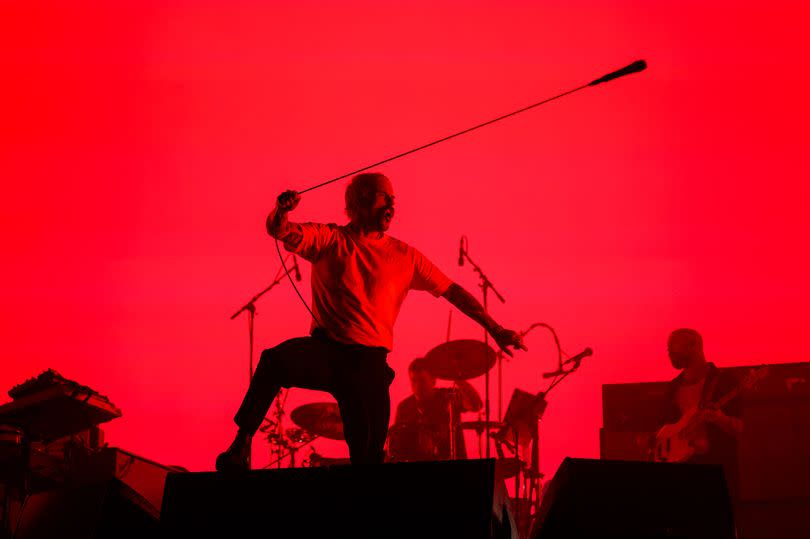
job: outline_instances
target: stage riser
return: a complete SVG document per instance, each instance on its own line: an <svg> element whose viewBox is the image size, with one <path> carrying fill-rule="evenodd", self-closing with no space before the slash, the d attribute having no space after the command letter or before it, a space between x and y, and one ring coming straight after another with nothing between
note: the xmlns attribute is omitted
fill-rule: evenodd
<svg viewBox="0 0 810 539"><path fill-rule="evenodd" d="M493 510L494 460L469 460L463 461L388 464L369 468L339 467L256 471L241 474L203 473L170 474L166 482L161 521L165 537L187 537L213 533L228 537L254 530L266 530L267 537L418 537L422 538L443 537L489 538Z"/></svg>

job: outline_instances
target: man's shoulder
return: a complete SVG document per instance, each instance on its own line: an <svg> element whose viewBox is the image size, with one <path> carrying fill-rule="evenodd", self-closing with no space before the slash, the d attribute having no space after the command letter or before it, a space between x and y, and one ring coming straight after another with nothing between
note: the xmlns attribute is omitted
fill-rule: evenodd
<svg viewBox="0 0 810 539"><path fill-rule="evenodd" d="M398 409L404 410L415 405L416 401L416 397L412 394L400 401L398 405Z"/></svg>
<svg viewBox="0 0 810 539"><path fill-rule="evenodd" d="M411 246L406 242L388 234L384 236L387 240L389 247L398 252L403 253L412 253L417 250Z"/></svg>

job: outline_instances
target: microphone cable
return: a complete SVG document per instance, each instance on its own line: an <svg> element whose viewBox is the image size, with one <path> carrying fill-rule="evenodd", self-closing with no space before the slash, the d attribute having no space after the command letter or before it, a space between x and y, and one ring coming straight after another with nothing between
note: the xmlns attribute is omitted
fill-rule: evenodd
<svg viewBox="0 0 810 539"><path fill-rule="evenodd" d="M283 256L281 252L278 239L274 238L276 249L282 266L291 285L302 303L305 307L315 322L319 327L324 328L324 325L319 321L299 290L290 274L290 270L287 269Z"/></svg>
<svg viewBox="0 0 810 539"><path fill-rule="evenodd" d="M609 73L580 86L543 100L470 127L392 156L329 180L320 183L297 192L297 194L302 194L333 183L380 165L390 162L481 128L535 108L579 91L591 86L595 86L627 75L645 70L647 66L646 60L638 60L622 68ZM289 280L299 298L317 324L323 327L307 304L286 268L277 239L276 246L279 257Z"/></svg>

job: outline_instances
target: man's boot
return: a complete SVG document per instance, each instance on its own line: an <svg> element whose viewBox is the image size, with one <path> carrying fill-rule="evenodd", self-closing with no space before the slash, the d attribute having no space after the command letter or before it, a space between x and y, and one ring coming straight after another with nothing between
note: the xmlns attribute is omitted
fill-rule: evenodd
<svg viewBox="0 0 810 539"><path fill-rule="evenodd" d="M252 435L246 433L240 430L238 431L234 440L227 450L219 455L216 460L216 470L222 472L237 472L249 470L249 461L252 439Z"/></svg>

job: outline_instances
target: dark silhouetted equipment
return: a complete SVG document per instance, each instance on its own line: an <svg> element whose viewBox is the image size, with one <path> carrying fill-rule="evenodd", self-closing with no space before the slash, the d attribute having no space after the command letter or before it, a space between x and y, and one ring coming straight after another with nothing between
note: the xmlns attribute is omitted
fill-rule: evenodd
<svg viewBox="0 0 810 539"><path fill-rule="evenodd" d="M566 458L558 469L541 504L536 526L531 535L532 539L546 539L588 537L603 539L735 539L733 514L721 466L666 463L611 461Z"/></svg>
<svg viewBox="0 0 810 539"><path fill-rule="evenodd" d="M567 372L563 367L566 365L572 364L578 367L582 360L593 355L593 351L589 346L581 352L569 358L565 361L561 362L557 370L543 374L543 378L554 378L563 375Z"/></svg>
<svg viewBox="0 0 810 539"><path fill-rule="evenodd" d="M106 446L100 424L121 416L121 412L107 398L91 388L65 378L55 371L49 370L12 388L8 393L13 401L0 407L0 537L75 538L149 537L156 533L166 474L183 470L182 468L164 466L129 452Z"/></svg>
<svg viewBox="0 0 810 539"><path fill-rule="evenodd" d="M29 441L50 441L86 430L121 416L121 411L112 404L109 399L90 388L63 377L53 370L49 370L13 388L7 393L14 401L0 406L0 424L11 425L21 428Z"/></svg>
<svg viewBox="0 0 810 539"><path fill-rule="evenodd" d="M51 490L32 494L25 500L22 511L15 519L15 539L115 539L156 537L158 530L158 516L149 503L128 486L116 480L99 483Z"/></svg>
<svg viewBox="0 0 810 539"><path fill-rule="evenodd" d="M238 474L210 473L170 474L167 479L160 525L167 537L189 537L200 534L228 537L259 530L269 537L321 538L325 537L378 538L446 538L450 537L491 538L491 527L498 521L492 518L495 480L495 463L492 459L436 462L398 463L367 467L342 466L254 471Z"/></svg>
<svg viewBox="0 0 810 539"><path fill-rule="evenodd" d="M521 492L521 477L525 483L521 498L514 501L513 509L521 537L525 537L528 533L532 518L539 508L541 490L540 481L544 475L539 472L539 422L548 404L545 398L546 392L541 392L535 395L519 389L514 389L504 419L505 426L494 435L497 450L500 456L500 471L506 477L514 477L514 492ZM507 461L511 461L519 466L510 470ZM511 452L512 457L504 458L505 450ZM512 470L522 472L509 475ZM521 454L528 462L521 460Z"/></svg>
<svg viewBox="0 0 810 539"><path fill-rule="evenodd" d="M138 494L144 503L148 504L150 513L158 514L162 504L166 476L173 472L185 472L185 470L176 466L167 466L119 448L106 447L92 452L76 452L70 463L70 483L76 484L99 483L115 479L119 481Z"/></svg>
<svg viewBox="0 0 810 539"><path fill-rule="evenodd" d="M464 265L464 257L466 250L465 248L466 238L465 236L460 237L459 250L458 264L460 267Z"/></svg>
<svg viewBox="0 0 810 539"><path fill-rule="evenodd" d="M343 466L350 465L350 458L344 458L326 457L320 454L316 450L312 449L308 457L304 460L303 465L305 467Z"/></svg>
<svg viewBox="0 0 810 539"><path fill-rule="evenodd" d="M477 420L473 421L465 421L460 423L460 427L463 429L479 431L483 432L486 429L493 430L500 429L504 427L504 423L502 422L492 421L488 422L481 420Z"/></svg>

